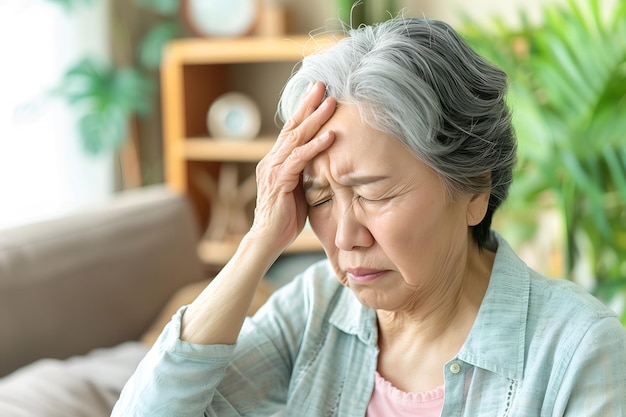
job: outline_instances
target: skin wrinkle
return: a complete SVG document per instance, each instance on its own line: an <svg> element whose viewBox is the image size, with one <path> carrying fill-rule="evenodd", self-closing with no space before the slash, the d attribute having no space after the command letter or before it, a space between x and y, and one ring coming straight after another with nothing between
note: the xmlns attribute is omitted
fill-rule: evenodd
<svg viewBox="0 0 626 417"><path fill-rule="evenodd" d="M370 191L374 194L379 193L381 200L363 201L360 196L365 193L364 188L384 183L393 180L386 174L381 174L373 168L371 175L359 174L360 164L345 155L354 155L350 148L358 141L341 136L341 132L336 131L337 138L335 143L326 151L315 159L309 166L314 165L316 160L333 161L329 166L329 177L322 176L310 169L305 169L304 178L305 194L310 205L325 201L323 205L309 208L309 215L315 230L315 212L333 210L331 206L337 206L338 214L341 220L337 234L341 234L342 230L349 230L357 239L378 241L377 232L370 230L390 216L400 216L411 217L411 206L402 202L420 193L419 188L428 184L425 179L421 179L414 173L404 178L402 183L385 187L385 191ZM448 253L442 252L436 254L438 268L433 275L438 278L444 276L458 276L459 272L446 270L457 263L445 261L454 257ZM354 120L361 120L357 109L348 105L348 111L342 113L347 115L343 120L344 131L351 132L360 127L354 125ZM468 198L449 201L443 187L439 186L440 199L447 205L461 203ZM403 299L400 304L393 307L409 310L413 303ZM337 262L333 262L340 277L344 277L345 273ZM408 282L406 286L413 287L412 293L416 294L415 289L420 289L422 285ZM388 141L382 141L376 138L381 147L389 147ZM381 249L381 257L389 257L385 249ZM452 287L443 281L438 288ZM332 120L338 117L342 112L338 108ZM337 148L339 141L349 148ZM415 165L421 163L411 155L411 159ZM438 176L430 174L434 180L440 185ZM413 252L420 251L419 247L406 249ZM369 228L362 223L372 222L374 226ZM419 299L418 295L411 295L411 299ZM403 147L396 142L396 146L400 151ZM374 149L370 153L376 154L378 150ZM352 248L344 247L340 250L349 250ZM341 278L342 283L347 282L346 278ZM399 242L400 246L408 242ZM367 141L362 137L360 141ZM362 220L369 216L369 220ZM327 220L327 215L323 216Z"/></svg>

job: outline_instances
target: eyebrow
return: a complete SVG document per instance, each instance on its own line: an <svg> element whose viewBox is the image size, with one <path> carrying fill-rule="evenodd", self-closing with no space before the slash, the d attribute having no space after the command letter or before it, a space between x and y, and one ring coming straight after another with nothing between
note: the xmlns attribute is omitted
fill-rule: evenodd
<svg viewBox="0 0 626 417"><path fill-rule="evenodd" d="M303 188L305 193L308 192L314 192L327 188L327 184L316 180L315 178L310 176L307 176L303 178Z"/></svg>
<svg viewBox="0 0 626 417"><path fill-rule="evenodd" d="M341 177L343 186L350 187L361 186L376 183L387 179L390 177L378 175L359 175L354 173L350 173ZM314 178L310 177L303 178L303 187L305 192L314 192L328 188L328 183L318 181Z"/></svg>

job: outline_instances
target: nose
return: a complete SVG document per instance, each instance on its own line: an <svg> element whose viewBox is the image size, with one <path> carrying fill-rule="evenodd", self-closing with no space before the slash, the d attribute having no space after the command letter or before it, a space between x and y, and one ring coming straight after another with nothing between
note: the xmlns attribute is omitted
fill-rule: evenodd
<svg viewBox="0 0 626 417"><path fill-rule="evenodd" d="M362 247L368 247L373 244L374 239L370 231L363 222L358 217L353 204L348 204L342 207L337 206L337 212L335 216L336 224L335 246L341 250L350 251Z"/></svg>

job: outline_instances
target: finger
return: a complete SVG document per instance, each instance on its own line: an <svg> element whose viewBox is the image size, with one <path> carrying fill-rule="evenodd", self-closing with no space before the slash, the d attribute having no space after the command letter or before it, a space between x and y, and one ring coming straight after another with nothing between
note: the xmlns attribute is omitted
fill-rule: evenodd
<svg viewBox="0 0 626 417"><path fill-rule="evenodd" d="M286 176L299 181L300 174L309 162L322 152L330 147L336 137L333 131L329 130L318 136L312 139L308 142L294 149L287 157L281 165L282 170Z"/></svg>
<svg viewBox="0 0 626 417"><path fill-rule="evenodd" d="M336 109L337 103L334 98L330 97L325 99L323 103L314 110L301 124L289 131L283 131L279 137L271 152L272 155L278 157L279 163L298 147L308 142L318 133L321 128L331 117Z"/></svg>
<svg viewBox="0 0 626 417"><path fill-rule="evenodd" d="M256 177L260 187L271 184L271 188L280 188L284 191L284 184L293 184L287 186L287 191L292 191L306 164L316 156L331 145L335 136L333 131L328 131L319 136L314 138L305 144L295 149L283 158L275 157L271 158L267 156L258 163L256 169Z"/></svg>
<svg viewBox="0 0 626 417"><path fill-rule="evenodd" d="M305 121L307 117L314 113L316 110L323 102L326 92L324 84L320 82L314 82L309 88L305 94L298 108L289 120L285 123L277 140L278 144L289 138L289 133Z"/></svg>
<svg viewBox="0 0 626 417"><path fill-rule="evenodd" d="M327 97L309 116L293 130L290 136L296 138L296 143L304 143L308 141L316 135L324 124L331 118L335 111L337 106L337 102L335 98L331 97Z"/></svg>
<svg viewBox="0 0 626 417"><path fill-rule="evenodd" d="M322 102L326 94L326 90L325 85L321 82L317 81L312 83L305 94L303 99L295 113L285 125L288 128L297 126L305 120L309 115L313 113Z"/></svg>

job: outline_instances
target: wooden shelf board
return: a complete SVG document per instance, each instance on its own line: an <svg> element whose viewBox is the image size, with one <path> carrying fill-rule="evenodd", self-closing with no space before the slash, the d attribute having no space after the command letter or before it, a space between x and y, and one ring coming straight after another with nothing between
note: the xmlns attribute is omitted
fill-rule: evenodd
<svg viewBox="0 0 626 417"><path fill-rule="evenodd" d="M313 39L309 36L299 35L290 35L285 37L250 37L227 39L213 39L193 38L174 40L167 45L164 55L166 61L171 60L185 64L211 64L290 61L301 60L304 56L326 48L336 42L331 36L320 36Z"/></svg>
<svg viewBox="0 0 626 417"><path fill-rule="evenodd" d="M236 251L239 242L218 242L203 240L198 244L198 254L201 260L207 264L216 265L223 265L227 263ZM286 249L284 253L288 254L308 252L316 252L322 250L321 244L315 235L310 229L306 229L298 236L291 246Z"/></svg>
<svg viewBox="0 0 626 417"><path fill-rule="evenodd" d="M235 141L216 138L196 138L184 140L180 142L182 147L182 154L187 160L208 161L250 162L257 162L265 156L271 149L274 143L274 137L266 136L249 141Z"/></svg>

